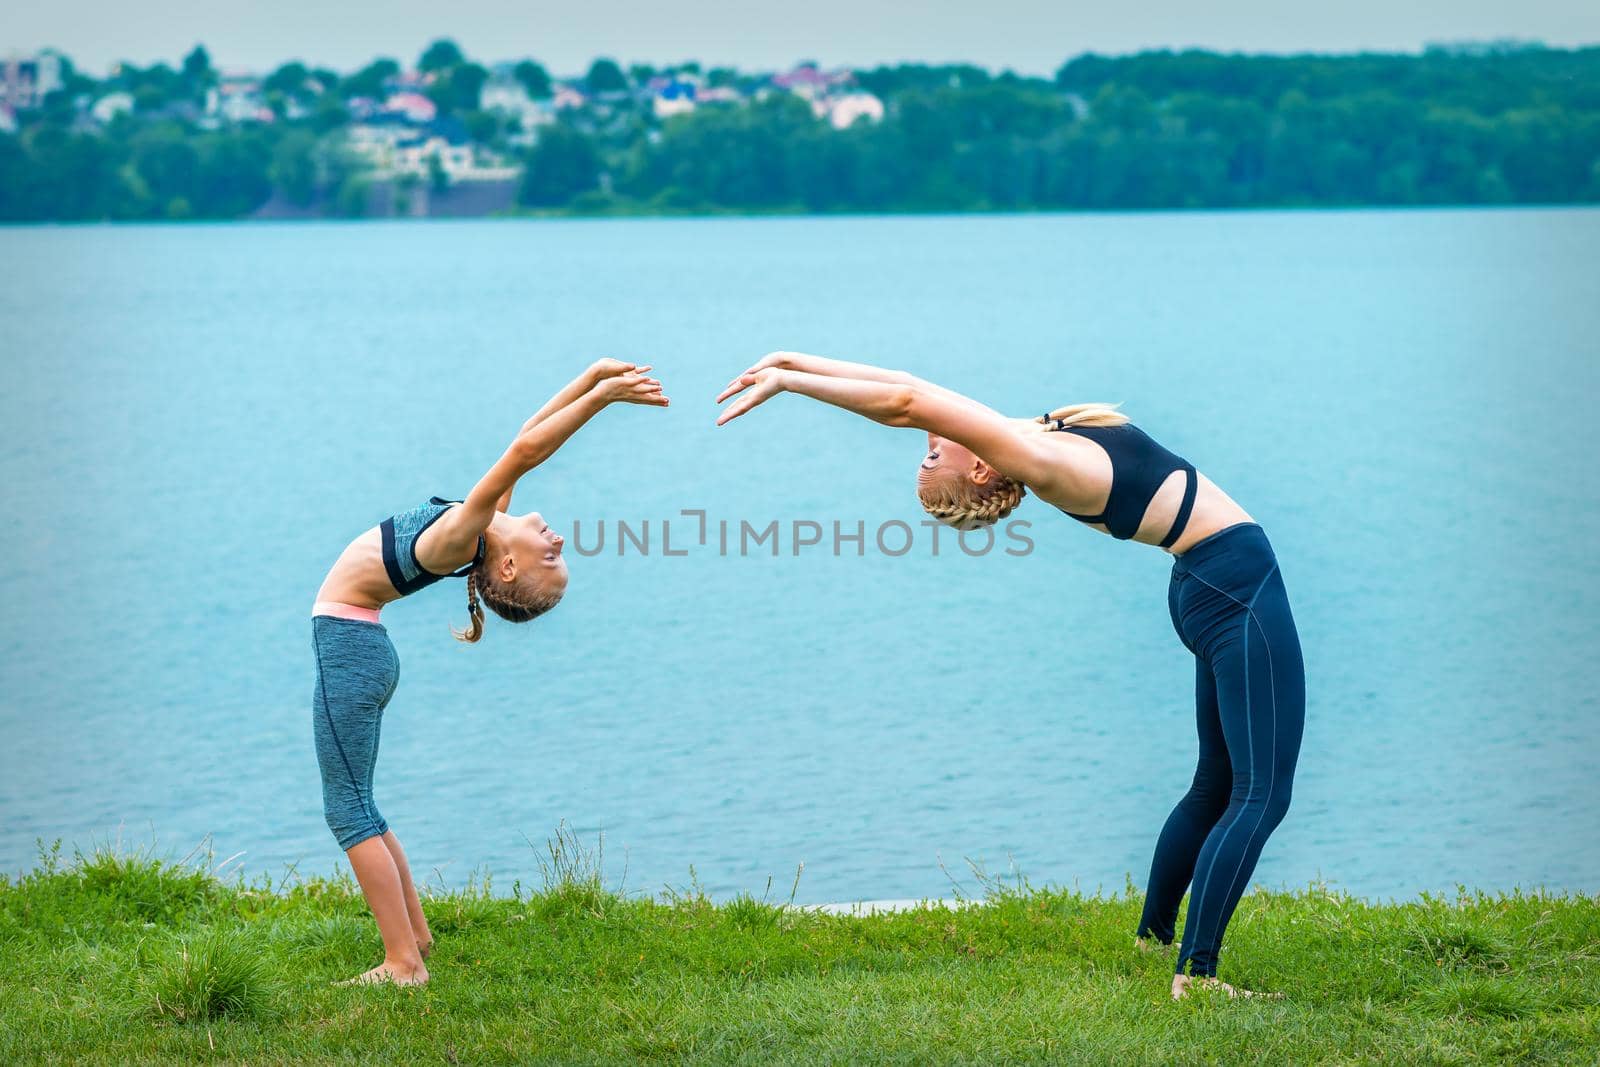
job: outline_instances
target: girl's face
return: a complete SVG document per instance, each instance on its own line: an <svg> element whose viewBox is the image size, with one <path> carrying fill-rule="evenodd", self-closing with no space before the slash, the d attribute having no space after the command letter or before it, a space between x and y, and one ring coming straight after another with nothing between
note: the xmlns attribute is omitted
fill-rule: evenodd
<svg viewBox="0 0 1600 1067"><path fill-rule="evenodd" d="M554 591L564 590L569 578L567 564L562 554L565 539L553 530L539 513L531 512L515 520L507 546L515 561L520 581L538 581L541 585Z"/></svg>

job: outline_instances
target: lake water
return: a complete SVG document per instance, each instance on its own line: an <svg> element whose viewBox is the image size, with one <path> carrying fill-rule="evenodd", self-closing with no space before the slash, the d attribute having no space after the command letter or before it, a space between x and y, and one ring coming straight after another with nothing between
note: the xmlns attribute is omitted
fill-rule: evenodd
<svg viewBox="0 0 1600 1067"><path fill-rule="evenodd" d="M467 490L531 411L600 354L656 363L674 406L609 410L522 486L514 509L538 509L589 547L606 522L606 551L571 558L572 587L560 610L524 629L491 620L478 647L450 640L465 617L462 584L444 583L384 611L404 667L385 722L376 796L422 874L452 886L487 870L502 890L537 871L535 850L563 819L591 841L603 829L608 882L647 893L697 880L712 895L788 890L800 862L799 901L949 895L967 860L1089 890L1142 883L1157 830L1193 772L1192 666L1166 615L1168 556L1097 535L1030 500L1030 554L932 552L911 487L923 440L786 396L718 431L712 395L764 351L788 347L906 367L1020 416L1075 400L1111 400L1229 491L1273 536L1302 633L1310 699L1294 809L1266 848L1256 881L1291 888L1317 880L1378 899L1467 886L1600 891L1600 580L1595 411L1600 392L1600 211L1535 210L739 220L405 223L5 229L0 474L13 499L0 522L0 871L30 867L38 837L85 845L117 835L181 853L207 835L251 872L330 872L342 860L323 824L310 732L310 602L324 572L348 540L398 508ZM718 550L720 521L781 522L781 554ZM616 521L652 525L651 553L616 554ZM899 519L916 537L903 557L880 552L872 532ZM824 544L792 553L794 521L822 523ZM868 536L832 552L832 521ZM707 545L683 509L707 512Z"/></svg>

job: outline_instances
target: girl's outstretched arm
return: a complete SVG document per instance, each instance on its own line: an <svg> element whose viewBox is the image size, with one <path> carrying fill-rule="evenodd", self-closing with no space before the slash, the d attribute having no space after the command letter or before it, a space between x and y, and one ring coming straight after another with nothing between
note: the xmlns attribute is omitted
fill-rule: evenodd
<svg viewBox="0 0 1600 1067"><path fill-rule="evenodd" d="M526 433L550 415L566 407L582 396L604 379L627 373L646 374L652 369L648 365L640 367L634 364L608 358L602 358L594 363L557 393L526 421L519 432L519 436ZM496 503L496 511L508 512L513 491L509 488Z"/></svg>
<svg viewBox="0 0 1600 1067"><path fill-rule="evenodd" d="M531 420L487 473L480 479L460 506L453 508L438 520L440 555L450 558L473 555L479 535L487 528L501 499L509 496L518 479L550 457L599 411L613 403L631 403L665 408L670 402L662 392L661 383L635 369L601 378L562 407Z"/></svg>
<svg viewBox="0 0 1600 1067"><path fill-rule="evenodd" d="M941 387L839 377L771 367L741 375L720 397L739 397L720 414L716 425L725 425L780 392L796 393L848 410L887 426L920 429L963 445L1004 475L1048 494L1061 475L1059 453L1045 445L1042 435L1019 434L1011 420L984 405Z"/></svg>

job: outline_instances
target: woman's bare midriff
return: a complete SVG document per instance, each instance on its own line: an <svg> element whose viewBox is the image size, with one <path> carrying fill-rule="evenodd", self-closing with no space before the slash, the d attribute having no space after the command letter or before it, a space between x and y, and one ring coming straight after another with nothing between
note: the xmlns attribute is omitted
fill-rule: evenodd
<svg viewBox="0 0 1600 1067"><path fill-rule="evenodd" d="M1253 522L1251 516L1205 476L1197 472L1197 491L1192 511L1180 537L1167 551L1174 555L1181 555L1196 543L1230 526ZM1169 477L1147 510L1136 539L1146 543L1158 545L1166 536L1181 504L1184 474L1180 471ZM1176 486L1176 493L1168 492Z"/></svg>
<svg viewBox="0 0 1600 1067"><path fill-rule="evenodd" d="M1204 475L1197 472L1196 495L1189 518L1179 539L1165 551L1178 556L1204 538L1230 526L1253 521L1247 512ZM1086 439L1070 435L1051 435L1071 455L1072 469L1086 496L1098 496L1098 507L1040 497L1069 514L1096 514L1104 511L1114 475L1110 458L1102 447ZM1178 470L1169 474L1148 505L1133 541L1158 546L1165 539L1181 507L1187 480L1184 471ZM1090 524L1094 529L1109 533L1104 524Z"/></svg>

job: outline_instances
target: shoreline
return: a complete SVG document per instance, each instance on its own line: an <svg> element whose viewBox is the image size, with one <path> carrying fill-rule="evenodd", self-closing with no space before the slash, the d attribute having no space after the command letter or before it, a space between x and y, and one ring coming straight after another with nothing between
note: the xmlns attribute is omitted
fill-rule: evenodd
<svg viewBox="0 0 1600 1067"><path fill-rule="evenodd" d="M937 219L998 218L1226 216L1383 213L1414 213L1545 212L1600 209L1600 200L1507 202L1503 203L1453 202L1406 204L1367 203L1287 204L1139 208L919 209L863 211L754 210L680 211L522 211L479 215L416 217L355 217L335 216L261 217L248 214L229 218L0 220L0 230L64 228L133 228L193 229L242 225L282 227L328 224L351 226L409 224L436 225L494 223L720 220Z"/></svg>

